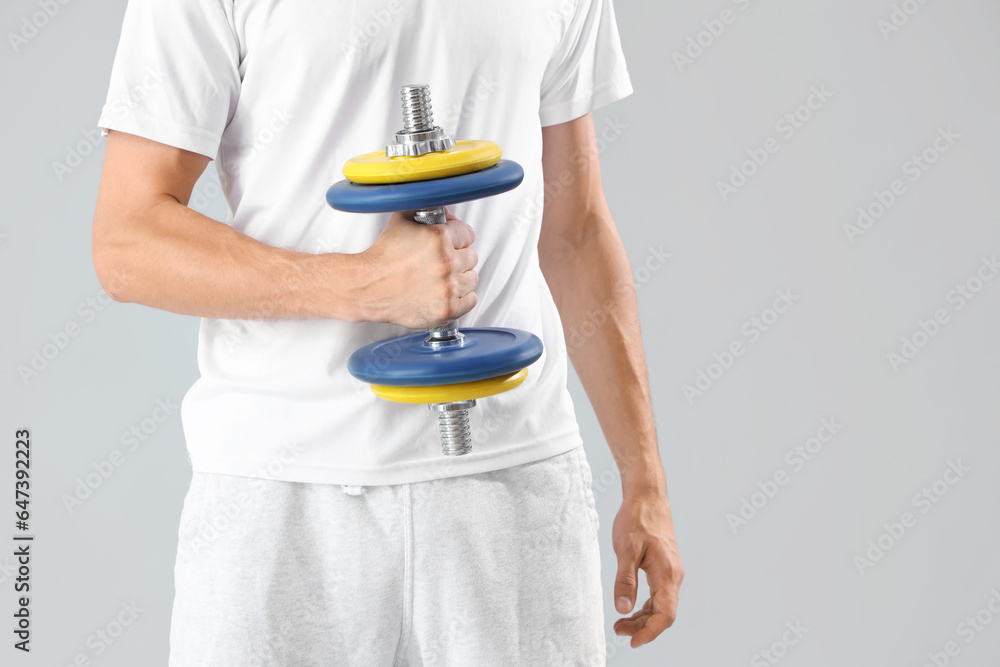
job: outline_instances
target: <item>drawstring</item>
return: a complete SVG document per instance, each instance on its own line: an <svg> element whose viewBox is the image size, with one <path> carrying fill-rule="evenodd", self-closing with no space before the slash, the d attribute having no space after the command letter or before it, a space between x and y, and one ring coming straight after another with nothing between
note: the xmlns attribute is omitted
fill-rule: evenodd
<svg viewBox="0 0 1000 667"><path fill-rule="evenodd" d="M341 485L342 491L346 494L356 496L363 494L365 491L365 487L361 486L345 485Z"/></svg>

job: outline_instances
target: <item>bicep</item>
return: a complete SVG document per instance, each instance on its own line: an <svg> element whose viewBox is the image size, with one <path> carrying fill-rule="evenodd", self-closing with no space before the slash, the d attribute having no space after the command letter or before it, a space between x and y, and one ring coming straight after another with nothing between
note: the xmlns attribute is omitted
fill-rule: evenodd
<svg viewBox="0 0 1000 667"><path fill-rule="evenodd" d="M610 219L603 193L597 145L591 113L571 121L542 128L543 148L542 163L545 188L543 219L539 245L575 245L594 232L597 226Z"/></svg>
<svg viewBox="0 0 1000 667"><path fill-rule="evenodd" d="M95 265L99 278L108 274L114 251L133 242L137 233L141 233L150 211L160 204L173 200L186 206L196 183L210 161L208 157L137 136L112 130L108 135L104 164L93 223L93 252Z"/></svg>
<svg viewBox="0 0 1000 667"><path fill-rule="evenodd" d="M166 196L172 197L181 203L187 205L195 184L211 160L205 156L130 134L111 130L108 135L104 166L99 195L99 203L120 205L129 203L142 204Z"/></svg>

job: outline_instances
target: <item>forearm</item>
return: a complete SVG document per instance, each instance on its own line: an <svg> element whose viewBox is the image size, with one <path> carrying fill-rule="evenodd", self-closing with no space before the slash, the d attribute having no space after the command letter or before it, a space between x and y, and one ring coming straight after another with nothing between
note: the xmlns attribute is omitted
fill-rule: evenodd
<svg viewBox="0 0 1000 667"><path fill-rule="evenodd" d="M570 358L589 398L622 476L623 489L627 495L632 490L665 490L665 477L658 449L639 323L634 281L624 248L612 221L608 218L595 222L579 221L580 226L594 231L571 241L552 243L539 248L541 267L557 305L566 335Z"/></svg>
<svg viewBox="0 0 1000 667"><path fill-rule="evenodd" d="M319 255L271 247L191 209L166 194L153 204L130 212L134 225L100 220L100 208L95 226L94 253L98 276L111 297L119 301L139 303L185 315L231 319L333 318L357 321L363 318L361 292L364 280L363 261L358 255Z"/></svg>

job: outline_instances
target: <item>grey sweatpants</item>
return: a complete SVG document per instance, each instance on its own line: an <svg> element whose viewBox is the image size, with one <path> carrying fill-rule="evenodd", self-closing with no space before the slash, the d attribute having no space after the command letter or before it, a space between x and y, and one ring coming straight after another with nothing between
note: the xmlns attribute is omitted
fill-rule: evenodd
<svg viewBox="0 0 1000 667"><path fill-rule="evenodd" d="M298 483L195 472L182 512L175 576L176 589L170 637L170 667L463 666L588 666L605 664L604 624L596 514L589 467L582 446L563 455L493 472L400 485L359 487Z"/></svg>

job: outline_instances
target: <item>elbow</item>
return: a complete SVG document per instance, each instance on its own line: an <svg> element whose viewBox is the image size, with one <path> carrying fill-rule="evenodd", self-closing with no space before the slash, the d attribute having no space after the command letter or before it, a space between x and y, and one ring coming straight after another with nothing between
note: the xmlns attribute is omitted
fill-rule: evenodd
<svg viewBox="0 0 1000 667"><path fill-rule="evenodd" d="M609 234L617 234L612 223L608 225L603 219L587 218L576 218L574 224L562 224L558 230L547 228L544 222L538 243L539 262L557 264L588 255L613 239Z"/></svg>
<svg viewBox="0 0 1000 667"><path fill-rule="evenodd" d="M607 207L590 204L584 201L568 208L553 207L553 210L544 209L539 242L557 248L578 248L606 240L607 234L617 234L617 229L613 218Z"/></svg>
<svg viewBox="0 0 1000 667"><path fill-rule="evenodd" d="M539 265L544 275L561 267L566 267L567 261L574 258L572 251L568 246L562 244L550 243L539 243L538 248L538 255Z"/></svg>
<svg viewBox="0 0 1000 667"><path fill-rule="evenodd" d="M95 231L92 243L92 256L95 273L102 288L111 300L121 303L133 302L129 288L132 281L131 271L127 268L121 249L121 244L110 238L105 234L98 233L102 226L97 218L93 226Z"/></svg>
<svg viewBox="0 0 1000 667"><path fill-rule="evenodd" d="M121 266L116 260L112 251L106 247L95 244L93 250L93 257L95 272L101 287L112 300L121 303L125 303L131 301L127 296L125 274Z"/></svg>

